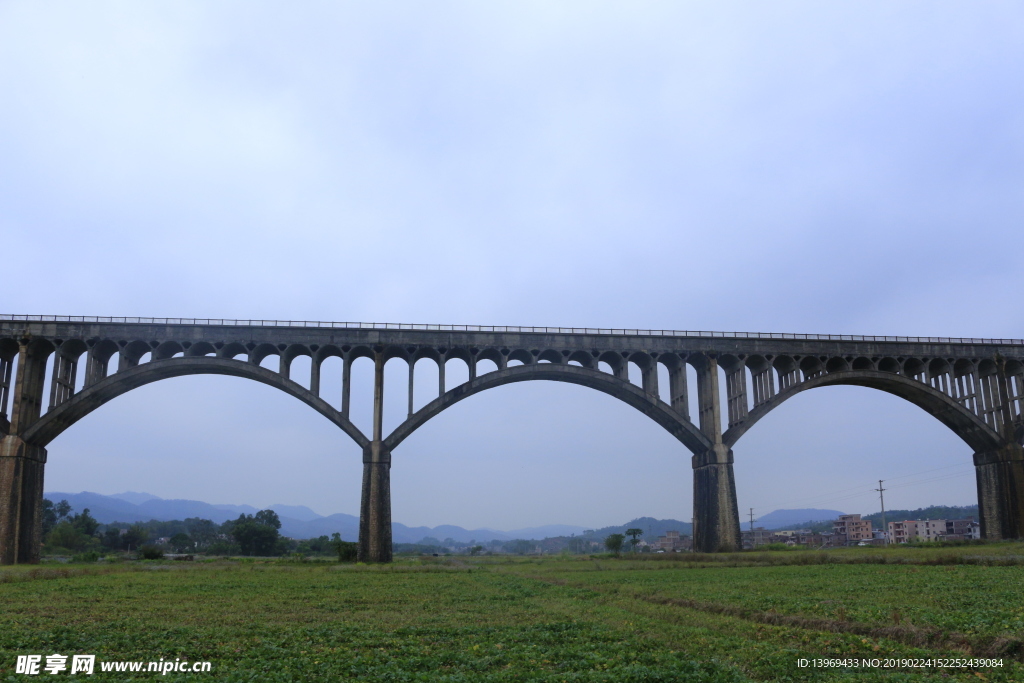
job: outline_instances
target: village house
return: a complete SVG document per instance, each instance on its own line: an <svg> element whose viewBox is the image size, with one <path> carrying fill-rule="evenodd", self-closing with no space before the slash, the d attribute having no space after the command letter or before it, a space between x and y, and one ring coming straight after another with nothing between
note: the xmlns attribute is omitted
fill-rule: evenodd
<svg viewBox="0 0 1024 683"><path fill-rule="evenodd" d="M853 514L849 515L841 515L833 524L833 532L841 544L854 545L861 541L870 541L873 537L872 528L872 524L870 520L862 520L860 514Z"/></svg>
<svg viewBox="0 0 1024 683"><path fill-rule="evenodd" d="M680 531L670 530L663 536L659 536L656 541L651 543L651 549L655 552L661 551L668 552L678 552L687 549L689 538L681 536Z"/></svg>

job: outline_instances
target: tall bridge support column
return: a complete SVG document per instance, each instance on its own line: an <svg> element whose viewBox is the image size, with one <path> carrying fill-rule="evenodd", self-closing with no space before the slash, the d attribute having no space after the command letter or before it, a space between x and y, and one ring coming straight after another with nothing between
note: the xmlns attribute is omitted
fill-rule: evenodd
<svg viewBox="0 0 1024 683"><path fill-rule="evenodd" d="M694 506L695 510L693 535L694 549L699 552L712 552L740 549L740 533L732 451L721 443L710 450L692 457L694 472Z"/></svg>
<svg viewBox="0 0 1024 683"><path fill-rule="evenodd" d="M8 434L0 440L0 564L39 563L41 548L43 484L44 470L47 455L45 448L24 441L19 435L40 417L45 384L45 370L47 358L52 351L52 346L26 338L21 340L18 359L17 376Z"/></svg>
<svg viewBox="0 0 1024 683"><path fill-rule="evenodd" d="M0 440L0 564L7 565L12 564L39 563L42 537L41 531L44 469L47 454L44 448L29 444L16 436L8 436Z"/></svg>
<svg viewBox="0 0 1024 683"><path fill-rule="evenodd" d="M1017 444L1010 444L997 450L973 454L976 472L981 531L984 538L994 540L1024 538L1024 447Z"/></svg>
<svg viewBox="0 0 1024 683"><path fill-rule="evenodd" d="M373 439L364 450L363 458L364 468L362 485L359 536L358 559L364 562L392 562L392 540L390 480L391 453L383 445L383 415L384 355L379 349L375 354L374 408L373 419Z"/></svg>
<svg viewBox="0 0 1024 683"><path fill-rule="evenodd" d="M696 360L699 417L700 429L715 444L712 449L693 456L692 461L694 472L694 538L694 550L702 552L713 552L739 549L741 540L733 464L733 453L722 441L718 362L715 356L709 355Z"/></svg>
<svg viewBox="0 0 1024 683"><path fill-rule="evenodd" d="M362 484L359 536L358 559L363 562L390 562L392 558L392 533L390 487L390 479L391 453L382 448L381 442L373 442L364 449L363 461L364 465Z"/></svg>

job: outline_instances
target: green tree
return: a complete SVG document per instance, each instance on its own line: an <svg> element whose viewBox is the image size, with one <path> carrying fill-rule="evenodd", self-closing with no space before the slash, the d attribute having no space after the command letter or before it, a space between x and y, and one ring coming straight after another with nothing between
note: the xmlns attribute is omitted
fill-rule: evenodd
<svg viewBox="0 0 1024 683"><path fill-rule="evenodd" d="M195 544L195 548L199 550L203 550L208 548L217 540L219 532L216 524L210 520L199 518L186 518L184 522L188 534Z"/></svg>
<svg viewBox="0 0 1024 683"><path fill-rule="evenodd" d="M470 554L474 556L477 555L485 549L482 545L475 545L470 548Z"/></svg>
<svg viewBox="0 0 1024 683"><path fill-rule="evenodd" d="M611 552L618 555L621 551L625 538L624 534L612 534L605 538L605 547Z"/></svg>
<svg viewBox="0 0 1024 683"><path fill-rule="evenodd" d="M239 545L243 554L268 556L277 553L278 547L279 531L280 522L275 512L268 510L263 510L254 515L241 514L238 519L232 522L230 533Z"/></svg>
<svg viewBox="0 0 1024 683"><path fill-rule="evenodd" d="M121 547L129 551L138 550L141 546L145 544L149 537L149 532L142 526L138 524L134 524L127 529L125 534L121 535Z"/></svg>
<svg viewBox="0 0 1024 683"><path fill-rule="evenodd" d="M60 522L67 517L71 510L71 506L65 499L56 504L48 499L44 499L42 503L42 533L44 537Z"/></svg>
<svg viewBox="0 0 1024 683"><path fill-rule="evenodd" d="M54 548L59 548L79 552L88 548L94 541L91 537L84 534L70 521L66 520L57 524L51 531L47 538L47 544Z"/></svg>
<svg viewBox="0 0 1024 683"><path fill-rule="evenodd" d="M122 536L120 532L121 530L115 527L108 527L101 537L101 542L104 548L111 550L120 550L122 547Z"/></svg>
<svg viewBox="0 0 1024 683"><path fill-rule="evenodd" d="M190 537L187 534L179 532L169 538L169 543L176 553L186 553L194 550L194 543Z"/></svg>
<svg viewBox="0 0 1024 683"><path fill-rule="evenodd" d="M84 535L88 537L95 536L100 525L98 521L90 515L90 510L86 507L82 512L69 518L70 523Z"/></svg>
<svg viewBox="0 0 1024 683"><path fill-rule="evenodd" d="M339 562L351 562L356 560L358 555L358 544L354 542L347 542L342 540L339 532L335 532L332 537L330 542L338 554Z"/></svg>
<svg viewBox="0 0 1024 683"><path fill-rule="evenodd" d="M275 511L267 509L268 510L261 510L254 515L254 519L259 523L267 525L279 530L281 527L281 523L277 514Z"/></svg>
<svg viewBox="0 0 1024 683"><path fill-rule="evenodd" d="M636 546L639 541L638 537L644 534L643 529L637 528L631 528L626 530L625 534L631 536L630 542L632 551L635 552L636 550Z"/></svg>

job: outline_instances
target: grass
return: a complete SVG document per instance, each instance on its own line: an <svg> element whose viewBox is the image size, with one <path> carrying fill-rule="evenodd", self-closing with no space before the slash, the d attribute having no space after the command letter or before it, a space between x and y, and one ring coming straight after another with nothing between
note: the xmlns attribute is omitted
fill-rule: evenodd
<svg viewBox="0 0 1024 683"><path fill-rule="evenodd" d="M1021 653L1024 565L977 564L968 557L1024 555L1019 544L946 549L965 561L935 563L931 550L878 551L870 549L837 554L827 563L793 564L793 552L737 554L734 560L605 558L432 558L403 560L388 566L340 565L322 562L224 561L209 563L128 562L116 565L72 565L5 568L0 574L0 680L31 680L13 672L16 654L96 654L99 661L175 659L213 661L213 674L169 674L160 678L238 681L375 680L388 681L634 681L1023 680ZM853 670L799 668L799 657L957 657L987 653L1002 656L1004 667L973 670ZM97 669L96 680L152 680L153 674L101 674ZM885 552L885 563L861 562L871 552Z"/></svg>

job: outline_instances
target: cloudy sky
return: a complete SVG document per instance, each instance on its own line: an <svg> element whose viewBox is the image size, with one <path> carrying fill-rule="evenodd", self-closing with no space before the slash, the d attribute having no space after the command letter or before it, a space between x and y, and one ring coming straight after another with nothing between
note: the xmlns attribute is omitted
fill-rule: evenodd
<svg viewBox="0 0 1024 683"><path fill-rule="evenodd" d="M1013 2L548 3L114 2L47 4L0 2L0 231L4 260L2 313L211 317L1001 337L1024 337L1021 289L1024 246L1024 8ZM603 526L645 515L689 520L693 503L689 453L650 420L610 397L573 386L541 382L495 389L446 411L400 446L392 470L396 522L510 528L549 523ZM191 377L149 385L105 406L50 444L47 490L135 491L219 503L304 504L323 514L358 511L360 453L342 433L303 405L262 385L231 378ZM799 395L759 423L735 447L740 510L821 507L864 513L878 510L874 480L888 480L887 508L976 502L969 448L933 418L895 397L865 389L827 388ZM361 381L362 414L368 415L368 383Z"/></svg>

